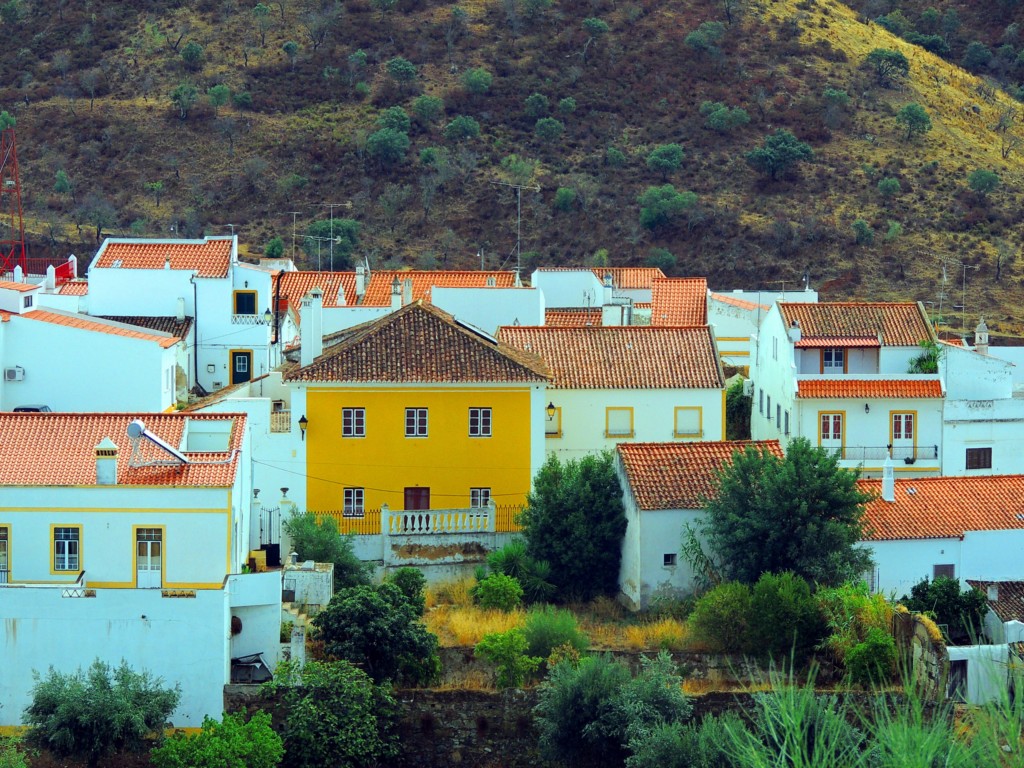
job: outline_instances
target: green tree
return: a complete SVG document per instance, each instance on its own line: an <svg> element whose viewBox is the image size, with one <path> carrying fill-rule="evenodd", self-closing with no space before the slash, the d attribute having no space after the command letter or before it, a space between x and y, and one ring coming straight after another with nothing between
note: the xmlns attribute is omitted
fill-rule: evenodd
<svg viewBox="0 0 1024 768"><path fill-rule="evenodd" d="M995 172L985 169L976 169L969 174L968 179L968 184L971 190L979 195L983 199L989 194L995 191L1000 186L1000 177Z"/></svg>
<svg viewBox="0 0 1024 768"><path fill-rule="evenodd" d="M587 600L600 595L612 595L616 593L622 541L626 526L621 489L614 468L614 457L609 451L598 455L569 460L564 464L554 455L549 456L535 478L534 489L527 497L527 505L522 515L522 525L529 555L550 565L550 579L561 598Z"/></svg>
<svg viewBox="0 0 1024 768"><path fill-rule="evenodd" d="M474 649L474 656L485 659L497 667L496 685L501 689L522 686L526 679L540 666L542 658L527 656L528 645L523 629L515 628L502 633L487 633Z"/></svg>
<svg viewBox="0 0 1024 768"><path fill-rule="evenodd" d="M16 118L4 109L0 114L0 131L14 128L16 125Z"/></svg>
<svg viewBox="0 0 1024 768"><path fill-rule="evenodd" d="M319 522L315 514L307 513L292 516L284 521L284 530L292 543L292 547L302 561L312 560L318 562L334 564L334 591L369 583L370 566L357 558L354 552L354 535L339 535L337 524L331 517L325 517ZM346 229L339 223L350 220L338 219L334 221L336 237ZM280 237L272 239L267 249L276 241L281 244L283 254L283 244ZM339 244L335 243L337 256Z"/></svg>
<svg viewBox="0 0 1024 768"><path fill-rule="evenodd" d="M196 70L201 66L204 56L204 51L203 47L194 41L191 41L185 45L180 54L181 58L187 69L192 70Z"/></svg>
<svg viewBox="0 0 1024 768"><path fill-rule="evenodd" d="M749 440L751 436L750 419L752 400L752 396L744 393L744 381L738 378L726 391L726 440Z"/></svg>
<svg viewBox="0 0 1024 768"><path fill-rule="evenodd" d="M661 174L665 179L680 168L684 155L683 149L677 144L658 145L647 157L646 163L649 170Z"/></svg>
<svg viewBox="0 0 1024 768"><path fill-rule="evenodd" d="M976 642L983 628L984 617L988 611L987 597L984 593L969 587L961 591L959 582L953 578L939 576L932 581L926 578L913 586L909 595L904 595L899 601L910 610L923 613L934 619L937 624L947 627L949 640L955 644L966 642Z"/></svg>
<svg viewBox="0 0 1024 768"><path fill-rule="evenodd" d="M556 210L563 212L570 212L575 205L576 201L576 191L571 188L562 187L557 189L554 197L553 206Z"/></svg>
<svg viewBox="0 0 1024 768"><path fill-rule="evenodd" d="M671 183L658 187L649 187L637 198L640 206L640 222L643 227L652 230L658 230L668 227L681 213L694 207L697 201L697 196L693 192L687 191L679 192Z"/></svg>
<svg viewBox="0 0 1024 768"><path fill-rule="evenodd" d="M230 98L231 94L230 88L224 84L218 84L210 87L207 91L207 97L210 104L213 107L215 116L217 116L220 107L226 104Z"/></svg>
<svg viewBox="0 0 1024 768"><path fill-rule="evenodd" d="M188 82L182 82L170 93L170 99L173 105L178 108L180 119L183 120L187 119L189 112L196 102L198 98L198 91L196 87Z"/></svg>
<svg viewBox="0 0 1024 768"><path fill-rule="evenodd" d="M855 242L859 245L871 245L874 240L874 231L870 224L864 219L858 218L853 222L852 227L855 238Z"/></svg>
<svg viewBox="0 0 1024 768"><path fill-rule="evenodd" d="M339 591L313 621L323 640L325 652L334 657L348 661L364 669L377 684L385 681L427 683L434 678L439 670L437 637L430 633L421 622L417 608L397 585L386 582L376 586L359 586Z"/></svg>
<svg viewBox="0 0 1024 768"><path fill-rule="evenodd" d="M480 133L480 126L478 122L471 117L464 115L459 115L447 124L443 130L443 134L446 140L455 142L459 142L478 137Z"/></svg>
<svg viewBox="0 0 1024 768"><path fill-rule="evenodd" d="M543 141L547 143L551 143L559 139L564 132L564 124L556 119L548 117L537 119L535 126L535 134Z"/></svg>
<svg viewBox="0 0 1024 768"><path fill-rule="evenodd" d="M266 34L273 24L270 5L260 2L253 7L252 12L257 31L260 37L260 46L265 48L266 40Z"/></svg>
<svg viewBox="0 0 1024 768"><path fill-rule="evenodd" d="M271 238L264 247L263 254L265 258L274 259L281 258L284 254L284 241L280 236L276 236Z"/></svg>
<svg viewBox="0 0 1024 768"><path fill-rule="evenodd" d="M889 200L901 191L900 184L897 178L887 177L878 182L877 188L879 193L884 200Z"/></svg>
<svg viewBox="0 0 1024 768"><path fill-rule="evenodd" d="M392 128L383 128L367 136L366 149L368 156L376 160L384 167L390 167L398 164L405 160L406 154L410 146L410 140L407 134Z"/></svg>
<svg viewBox="0 0 1024 768"><path fill-rule="evenodd" d="M549 111L549 101L547 97L539 93L533 93L524 100L524 110L529 117L538 118L546 116Z"/></svg>
<svg viewBox="0 0 1024 768"><path fill-rule="evenodd" d="M377 123L380 128L386 128L407 134L411 127L411 121L409 116L403 108L399 106L393 106L381 112L377 119Z"/></svg>
<svg viewBox="0 0 1024 768"><path fill-rule="evenodd" d="M716 57L722 54L719 44L725 35L725 27L720 21L703 22L697 29L687 34L683 43L689 48L699 54Z"/></svg>
<svg viewBox="0 0 1024 768"><path fill-rule="evenodd" d="M70 195L74 203L77 203L74 187L67 173L63 169L59 169L55 175L54 192L64 195Z"/></svg>
<svg viewBox="0 0 1024 768"><path fill-rule="evenodd" d="M282 50L289 60L290 64L291 70L294 71L300 47L295 41L286 41L282 46Z"/></svg>
<svg viewBox="0 0 1024 768"><path fill-rule="evenodd" d="M570 115L576 112L577 106L576 100L572 97L566 97L558 101L558 112L563 115Z"/></svg>
<svg viewBox="0 0 1024 768"><path fill-rule="evenodd" d="M90 768L98 766L101 760L116 751L140 752L147 748L147 737L161 738L164 725L180 700L180 687L166 688L160 678L154 678L147 672L135 672L123 661L117 669L98 659L84 672L62 673L51 667L44 678L34 673L35 682L30 692L32 703L24 710L23 721L29 728L26 737L29 743L61 757L73 757L86 760Z"/></svg>
<svg viewBox="0 0 1024 768"><path fill-rule="evenodd" d="M896 115L896 121L905 130L904 140L909 140L916 136L922 136L931 130L932 126L931 120L926 110L919 103L911 102L904 106Z"/></svg>
<svg viewBox="0 0 1024 768"><path fill-rule="evenodd" d="M462 79L462 83L467 92L474 95L482 95L488 92L492 86L493 77L490 72L483 68L471 68L464 73Z"/></svg>
<svg viewBox="0 0 1024 768"><path fill-rule="evenodd" d="M961 63L964 68L970 70L974 71L986 68L990 63L992 59L992 52L985 44L979 41L972 41L966 47L964 56Z"/></svg>
<svg viewBox="0 0 1024 768"><path fill-rule="evenodd" d="M164 189L164 185L162 181L158 180L153 182L146 182L144 186L147 192L153 194L156 206L159 208L161 199Z"/></svg>
<svg viewBox="0 0 1024 768"><path fill-rule="evenodd" d="M436 122L444 112L444 101L440 98L426 94L422 94L413 101L412 108L413 113L420 122L425 125L430 125Z"/></svg>
<svg viewBox="0 0 1024 768"><path fill-rule="evenodd" d="M868 53L865 60L867 65L874 71L877 83L886 88L909 74L909 62L901 52L888 49L877 48Z"/></svg>
<svg viewBox="0 0 1024 768"><path fill-rule="evenodd" d="M224 714L223 721L205 717L200 732L194 735L176 733L150 752L150 761L155 768L277 768L284 754L284 750L281 737L273 730L269 713L256 711L247 722L242 714Z"/></svg>
<svg viewBox="0 0 1024 768"><path fill-rule="evenodd" d="M406 59L401 57L396 57L391 59L385 64L385 68L389 77L401 88L403 89L412 83L418 75L418 71L415 65Z"/></svg>
<svg viewBox="0 0 1024 768"><path fill-rule="evenodd" d="M354 86L366 68L368 59L367 54L361 50L357 50L349 55L346 60L349 86Z"/></svg>
<svg viewBox="0 0 1024 768"><path fill-rule="evenodd" d="M665 248L657 247L652 247L649 251L644 262L646 266L659 269L667 275L672 273L678 265L678 261L675 255Z"/></svg>
<svg viewBox="0 0 1024 768"><path fill-rule="evenodd" d="M285 765L296 768L371 768L386 764L398 754L399 737L397 705L388 687L376 686L367 673L346 661L317 662L312 660L296 670L289 662L279 664L273 681L266 686L269 691L282 694L282 700L287 714L282 731L285 750Z"/></svg>
<svg viewBox="0 0 1024 768"><path fill-rule="evenodd" d="M773 134L766 137L761 146L746 153L743 157L751 167L774 180L787 173L800 162L813 160L814 153L809 145L797 139L792 133L785 129L779 129Z"/></svg>
<svg viewBox="0 0 1024 768"><path fill-rule="evenodd" d="M789 570L809 581L832 585L860 576L871 564L870 551L856 544L863 539L862 522L865 504L871 497L856 486L857 472L840 467L838 457L826 448L812 447L804 437L791 441L783 458L754 447L735 453L732 460L720 469L713 497L706 500L702 529L710 549L724 575L752 585L765 572L778 573Z"/></svg>

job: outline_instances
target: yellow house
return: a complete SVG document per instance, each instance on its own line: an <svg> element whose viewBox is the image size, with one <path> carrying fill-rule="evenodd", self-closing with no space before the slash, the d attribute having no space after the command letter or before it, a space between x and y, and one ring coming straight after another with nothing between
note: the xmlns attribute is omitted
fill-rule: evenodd
<svg viewBox="0 0 1024 768"><path fill-rule="evenodd" d="M539 359L503 344L432 306L418 301L376 320L324 338L326 350L306 365L295 364L283 374L292 391L292 410L305 418L304 440L307 508L316 512L340 511L355 519L386 504L391 510L458 509L487 506L490 500L499 506L523 505L533 478L544 459L544 402L547 373Z"/></svg>

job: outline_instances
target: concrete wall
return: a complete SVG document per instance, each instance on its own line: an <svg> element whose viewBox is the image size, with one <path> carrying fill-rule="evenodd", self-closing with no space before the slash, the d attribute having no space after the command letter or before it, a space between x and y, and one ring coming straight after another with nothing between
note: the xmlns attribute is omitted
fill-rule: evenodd
<svg viewBox="0 0 1024 768"><path fill-rule="evenodd" d="M876 566L877 582L875 590L886 594L893 592L899 597L909 593L911 587L925 578L933 578L934 572L933 567L937 564L954 564L957 578L981 578L962 574L961 542L957 539L929 539L863 542L872 551Z"/></svg>
<svg viewBox="0 0 1024 768"><path fill-rule="evenodd" d="M452 315L458 320L469 324L491 335L495 335L500 327L505 325L538 326L544 325L545 296L538 288L456 288L434 287L431 291L431 303Z"/></svg>
<svg viewBox="0 0 1024 768"><path fill-rule="evenodd" d="M279 659L281 647L280 641L282 574L279 570L262 573L231 575L227 581L227 592L231 615L239 618L242 623L242 631L232 635L229 649L231 658L260 653L271 670L275 669Z"/></svg>
<svg viewBox="0 0 1024 768"><path fill-rule="evenodd" d="M707 301L708 321L714 332L720 356L724 362L732 365L749 366L752 346L750 340L757 332L758 316L764 311L747 309L716 300L710 294Z"/></svg>
<svg viewBox="0 0 1024 768"><path fill-rule="evenodd" d="M549 308L586 307L596 307L604 305L602 281L589 269L578 270L561 270L555 271L535 270L531 277L531 285L543 291L544 305Z"/></svg>
<svg viewBox="0 0 1024 768"><path fill-rule="evenodd" d="M967 661L967 687L965 698L967 703L977 705L998 701L1007 695L1009 663L1009 649L1007 645L977 645L973 646L949 646L948 651L950 662Z"/></svg>

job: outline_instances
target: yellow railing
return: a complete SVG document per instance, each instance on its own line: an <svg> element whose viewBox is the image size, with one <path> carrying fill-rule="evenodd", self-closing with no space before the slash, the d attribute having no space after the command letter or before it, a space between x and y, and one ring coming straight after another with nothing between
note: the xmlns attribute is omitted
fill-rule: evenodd
<svg viewBox="0 0 1024 768"><path fill-rule="evenodd" d="M328 518L333 519L337 525L340 533L345 534L368 535L379 535L381 531L381 510L366 510L362 517L346 516L340 511L332 511L315 513L318 521Z"/></svg>
<svg viewBox="0 0 1024 768"><path fill-rule="evenodd" d="M496 507L495 514L496 518L495 523L495 530L499 533L513 533L522 531L521 526L517 524L516 520L523 508L519 505L502 505Z"/></svg>

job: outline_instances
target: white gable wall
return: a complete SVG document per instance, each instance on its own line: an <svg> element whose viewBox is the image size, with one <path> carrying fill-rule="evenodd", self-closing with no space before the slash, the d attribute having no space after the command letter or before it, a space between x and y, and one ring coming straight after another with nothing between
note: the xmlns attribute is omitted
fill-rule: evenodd
<svg viewBox="0 0 1024 768"><path fill-rule="evenodd" d="M534 288L455 288L433 287L431 291L431 303L461 321L495 336L499 327L516 325L527 326L544 326L545 298L541 290Z"/></svg>

